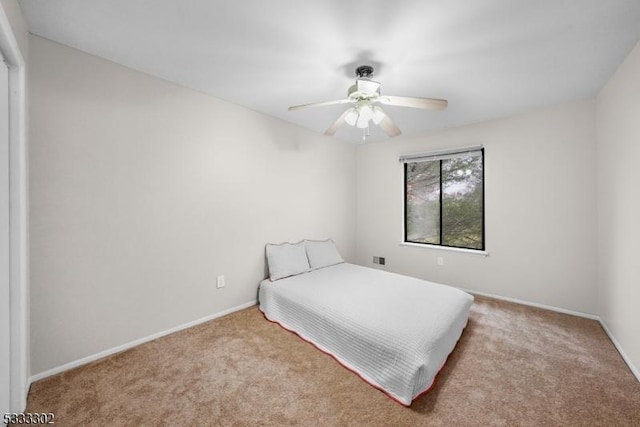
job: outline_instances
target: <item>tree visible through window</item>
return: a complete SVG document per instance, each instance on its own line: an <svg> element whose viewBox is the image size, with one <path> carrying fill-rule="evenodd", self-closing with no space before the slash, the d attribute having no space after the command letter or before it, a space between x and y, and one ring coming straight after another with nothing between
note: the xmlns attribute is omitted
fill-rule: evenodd
<svg viewBox="0 0 640 427"><path fill-rule="evenodd" d="M405 160L405 241L461 248L484 250L484 222L483 149L459 153L419 157L415 161L410 158Z"/></svg>

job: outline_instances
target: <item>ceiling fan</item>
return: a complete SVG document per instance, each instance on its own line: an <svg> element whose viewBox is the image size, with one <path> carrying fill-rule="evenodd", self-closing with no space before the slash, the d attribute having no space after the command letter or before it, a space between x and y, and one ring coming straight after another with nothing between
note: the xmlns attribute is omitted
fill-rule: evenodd
<svg viewBox="0 0 640 427"><path fill-rule="evenodd" d="M370 121L379 126L390 138L400 135L401 131L378 104L394 106L438 110L444 110L448 104L447 100L439 99L380 95L380 83L371 79L374 68L368 65L363 65L356 68L356 83L348 89L348 95L346 99L298 105L289 107L289 112L306 108L342 104L352 104L325 132L325 135L333 136L337 130L346 124L359 128L363 130L363 141L369 134Z"/></svg>

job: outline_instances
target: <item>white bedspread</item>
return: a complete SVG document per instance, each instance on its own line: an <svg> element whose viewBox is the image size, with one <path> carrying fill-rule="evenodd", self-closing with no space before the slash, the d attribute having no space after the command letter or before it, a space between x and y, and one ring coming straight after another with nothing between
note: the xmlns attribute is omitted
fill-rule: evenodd
<svg viewBox="0 0 640 427"><path fill-rule="evenodd" d="M260 285L259 294L260 308L267 318L296 333L322 350L334 356L340 363L403 404L410 405L413 399L430 388L438 372L455 346L467 322L473 297L455 288L405 276L346 263L342 263L273 282L265 279Z"/></svg>

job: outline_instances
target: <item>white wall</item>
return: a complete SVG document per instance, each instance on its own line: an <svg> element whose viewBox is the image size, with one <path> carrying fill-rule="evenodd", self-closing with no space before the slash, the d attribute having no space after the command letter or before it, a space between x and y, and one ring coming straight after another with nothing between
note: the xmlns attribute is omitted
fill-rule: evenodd
<svg viewBox="0 0 640 427"><path fill-rule="evenodd" d="M596 271L595 132L594 123L595 105L593 101L582 101L508 118L443 131L412 138L400 137L392 141L359 146L357 158L357 261L372 267L372 256L385 256L388 270L486 293L592 314L596 312ZM403 221L403 167L398 161L399 155L479 144L485 146L485 165L486 245L490 255L485 257L441 250L401 246ZM444 256L445 266L436 265L436 256Z"/></svg>
<svg viewBox="0 0 640 427"><path fill-rule="evenodd" d="M268 242L297 241L301 239L333 237L347 261L354 259L355 149L350 145L158 79L35 36L30 37L31 117L30 176L31 228L31 338L33 375L166 329L255 300L259 281L264 277L264 245ZM225 274L228 287L216 291L216 275Z"/></svg>
<svg viewBox="0 0 640 427"><path fill-rule="evenodd" d="M598 243L598 286L599 298L598 311L609 331L636 369L635 375L640 379L640 311L638 307L640 300L640 263L638 255L640 251L640 179L638 175L640 154L640 44L638 44L599 94L597 98L597 155Z"/></svg>

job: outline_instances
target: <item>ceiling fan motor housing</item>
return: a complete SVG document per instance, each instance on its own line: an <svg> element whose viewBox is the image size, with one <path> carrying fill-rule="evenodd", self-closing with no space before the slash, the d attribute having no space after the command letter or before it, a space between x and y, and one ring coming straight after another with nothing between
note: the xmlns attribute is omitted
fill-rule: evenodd
<svg viewBox="0 0 640 427"><path fill-rule="evenodd" d="M380 83L372 80L371 78L373 74L374 68L369 65L363 65L356 68L356 75L357 77L356 84L352 86L348 89L348 97L355 101L360 101L364 99L368 99L379 94Z"/></svg>

